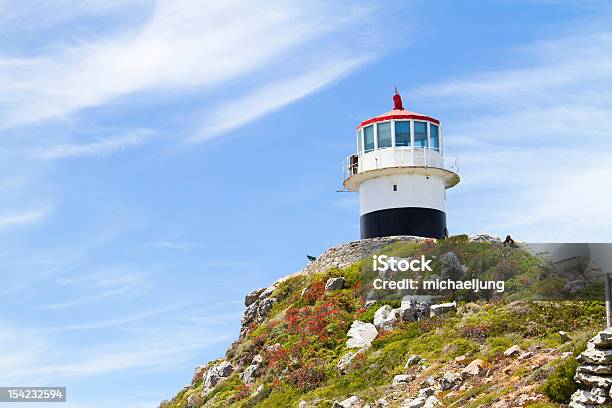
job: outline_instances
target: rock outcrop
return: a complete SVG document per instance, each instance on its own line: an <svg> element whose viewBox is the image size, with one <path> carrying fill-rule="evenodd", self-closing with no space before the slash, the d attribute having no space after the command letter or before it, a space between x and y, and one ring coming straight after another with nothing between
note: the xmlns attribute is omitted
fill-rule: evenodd
<svg viewBox="0 0 612 408"><path fill-rule="evenodd" d="M429 318L431 305L433 304L433 297L426 295L408 295L403 297L399 311L399 314L402 320L407 322L420 320L424 318Z"/></svg>
<svg viewBox="0 0 612 408"><path fill-rule="evenodd" d="M358 348L369 347L378 334L376 327L372 324L363 322L357 320L352 323L350 330L346 333L349 338L346 343L347 348Z"/></svg>
<svg viewBox="0 0 612 408"><path fill-rule="evenodd" d="M487 233L480 233L469 236L468 241L469 242L475 242L482 243L486 242L493 243L500 243L501 245L501 240L500 238Z"/></svg>
<svg viewBox="0 0 612 408"><path fill-rule="evenodd" d="M253 324L260 323L266 319L272 307L277 301L277 299L267 297L273 292L266 289L259 289L247 295L245 299L245 304L247 307L242 317L241 324L240 334L239 338L242 339L248 334ZM256 296L254 295L260 293Z"/></svg>
<svg viewBox="0 0 612 408"><path fill-rule="evenodd" d="M341 402L335 401L332 407L333 408L355 408L359 406L360 404L360 399L356 396L352 396Z"/></svg>
<svg viewBox="0 0 612 408"><path fill-rule="evenodd" d="M398 310L393 308L388 305L384 305L375 312L373 320L374 325L378 331L384 330L387 331L392 330L394 326L398 321Z"/></svg>
<svg viewBox="0 0 612 408"><path fill-rule="evenodd" d="M447 303L432 305L430 309L430 316L432 317L441 315L447 313L452 312L456 312L457 308L457 306L456 302L451 302L453 303Z"/></svg>
<svg viewBox="0 0 612 408"><path fill-rule="evenodd" d="M372 254L386 246L398 242L423 242L428 240L427 238L412 236L391 236L353 241L335 246L327 250L314 261L308 264L300 273L309 274L325 271L333 267L344 268Z"/></svg>
<svg viewBox="0 0 612 408"><path fill-rule="evenodd" d="M370 255L386 246L399 242L424 242L430 239L413 236L391 236L353 241L335 246L327 250L302 270L279 279L268 287L255 290L246 295L245 300L246 309L242 319L239 340L243 340L250 331L253 324L260 323L266 319L273 305L278 300L270 297L275 289L285 280L298 275L310 275L328 270L333 267L344 268ZM344 278L331 278L326 285L326 290L338 290L344 286Z"/></svg>
<svg viewBox="0 0 612 408"><path fill-rule="evenodd" d="M307 408L333 403L334 408L367 408L465 406L478 403L480 399L472 390L484 390L495 408L526 406L547 399L538 383L560 357L571 358L561 351L572 350L584 334L585 324L575 329L557 321L550 325L565 345L560 349L542 349L535 343L523 351L517 346L507 349L505 358L497 358L499 350L483 340L488 334L488 316L506 312L510 319L520 319L532 310L526 302L500 303L474 302L444 303L444 295L414 295L423 292L398 289L391 296L370 294L366 279L368 270L357 276L354 269L328 271L332 267L345 267L392 243L399 241L427 241L422 245L408 244L401 256L409 256L418 250L425 251L434 261L435 275L426 275L427 279L466 278L483 273L478 262L472 262L471 254L499 250L514 260L514 250L488 245L472 245L464 252L465 239L437 244L416 237L389 237L348 243L328 250L300 272L281 278L268 287L255 290L245 296L240 338L227 351L224 358L198 367L191 381L171 402L165 401L159 407L211 408L218 406L256 406L266 398L288 401L283 406ZM610 406L612 386L612 331L603 331L590 341L588 349L580 356L581 364L574 377L581 387L572 397L572 408ZM366 374L362 389L349 389L359 397L333 387L335 381L350 382ZM462 351L452 333L471 339L476 346ZM275 385L277 379L303 392L293 395ZM419 341L423 340L440 347L441 353L433 353ZM517 342L516 333L502 329L500 335ZM380 374L384 376L384 384L370 384L369 379ZM508 387L511 378L512 390L500 396L497 386ZM475 242L500 242L497 238L478 237ZM319 387L328 387L320 394L309 392ZM454 312L459 314L437 318L433 316ZM546 320L537 322L544 329L548 328ZM467 276L467 269L456 254L471 268ZM389 362L391 370L382 370ZM517 373L535 373L522 377ZM396 365L405 361L404 369ZM564 328L572 332L558 331Z"/></svg>
<svg viewBox="0 0 612 408"><path fill-rule="evenodd" d="M335 278L329 278L326 283L325 288L326 291L332 291L339 290L343 288L345 283L345 279L342 277L337 277Z"/></svg>
<svg viewBox="0 0 612 408"><path fill-rule="evenodd" d="M587 343L587 349L576 358L581 362L577 370L574 378L579 385L579 389L572 396L569 407L574 408L608 407L612 405L612 400L611 396L612 390L612 328L608 328L598 334Z"/></svg>
<svg viewBox="0 0 612 408"><path fill-rule="evenodd" d="M208 371L206 377L204 381L204 386L203 393L206 394L210 392L217 384L231 375L233 371L232 364L226 361L224 361L211 367Z"/></svg>

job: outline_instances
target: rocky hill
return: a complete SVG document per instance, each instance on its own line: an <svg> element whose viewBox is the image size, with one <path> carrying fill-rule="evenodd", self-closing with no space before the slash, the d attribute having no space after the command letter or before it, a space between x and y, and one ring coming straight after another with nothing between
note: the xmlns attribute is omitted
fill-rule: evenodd
<svg viewBox="0 0 612 408"><path fill-rule="evenodd" d="M335 408L396 407L560 407L571 402L572 407L609 406L612 381L612 332L599 333L605 322L605 306L602 300L588 300L562 292L569 284L551 271L550 265L521 246L505 246L495 237L480 235L475 237L457 236L435 242L415 237L394 237L353 242L331 248L300 272L282 278L269 287L256 290L247 295L239 338L228 349L224 358L197 367L191 382L172 399L161 403L159 407L331 407ZM413 259L423 255L432 260L432 278L503 280L506 284L504 293L456 291L434 296L406 290L376 291L372 289L373 278L379 275L371 267L371 254L390 253L402 259Z"/></svg>

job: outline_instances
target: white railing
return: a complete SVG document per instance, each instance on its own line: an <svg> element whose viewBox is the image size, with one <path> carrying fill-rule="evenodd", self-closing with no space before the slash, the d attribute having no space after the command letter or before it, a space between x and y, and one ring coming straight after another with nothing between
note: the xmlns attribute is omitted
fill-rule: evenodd
<svg viewBox="0 0 612 408"><path fill-rule="evenodd" d="M438 149L429 147L399 147L394 148L379 149L358 155L354 154L347 157L344 161L342 166L344 179L360 172L391 167L422 167L439 168L458 173L459 169L459 159L457 155L449 154L442 155Z"/></svg>

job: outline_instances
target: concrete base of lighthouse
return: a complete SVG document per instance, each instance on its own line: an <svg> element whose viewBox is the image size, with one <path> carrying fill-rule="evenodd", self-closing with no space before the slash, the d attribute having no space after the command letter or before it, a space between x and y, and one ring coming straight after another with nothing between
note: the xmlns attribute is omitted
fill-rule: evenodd
<svg viewBox="0 0 612 408"><path fill-rule="evenodd" d="M430 208L409 207L405 208L390 208L374 211L364 214L360 217L361 231L361 239L391 236L407 235L441 239L447 235L446 222L446 216L445 212L435 209Z"/></svg>

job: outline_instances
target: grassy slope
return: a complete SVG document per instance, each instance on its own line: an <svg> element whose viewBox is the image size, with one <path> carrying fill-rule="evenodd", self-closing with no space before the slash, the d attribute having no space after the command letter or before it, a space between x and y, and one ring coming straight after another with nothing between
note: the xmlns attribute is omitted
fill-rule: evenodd
<svg viewBox="0 0 612 408"><path fill-rule="evenodd" d="M482 358L487 375L469 380L463 390L447 392L440 396L445 406L489 406L495 401L515 398L518 393L540 396L534 407L560 406L542 396L542 386L548 383L548 394L561 401L573 385L564 383L573 369L558 356L564 351L579 352L588 338L602 328L605 312L603 302L534 302L522 300L535 292L547 294L559 286L539 260L521 249L511 249L488 243L467 243L465 237L460 236L434 243L399 243L383 252L404 256L423 254L436 258L452 250L474 277L507 280L506 293L503 299L465 301L471 294L463 294L458 313L419 322L403 323L390 332L381 333L367 352L356 358L347 374L340 375L334 366L346 352L346 334L353 320L371 321L375 310L386 303L396 307L399 303L399 297L390 296L367 309L363 306L369 267L365 260L343 270L334 269L311 276L297 276L282 283L272 296L279 299L267 320L251 332L246 339L231 346L226 357L236 366L240 362L247 366L257 353L265 357L264 368L255 385L244 386L236 372L199 403L205 406L252 407L296 407L301 399L321 407L331 407L333 401L356 395L371 402L384 395L395 404L418 391L420 381L430 375L436 377L448 371L458 371L462 365L476 358ZM524 361L502 357L503 350L514 344L534 349L534 356ZM188 396L201 391L202 383L200 379L194 388L181 391L172 401L162 403L162 407L184 407ZM345 276L347 288L334 292L324 292L324 283L331 276ZM418 378L408 386L389 388L393 375L413 372ZM422 372L416 367L404 368L407 357L415 353L427 359L428 370ZM558 330L568 331L574 340L563 345ZM278 343L282 348L277 352L267 352L265 348ZM454 358L466 355L466 361L459 363ZM253 391L260 385L264 386L254 398ZM299 295L304 287L310 288L304 297ZM442 265L436 260L433 270L438 271Z"/></svg>

